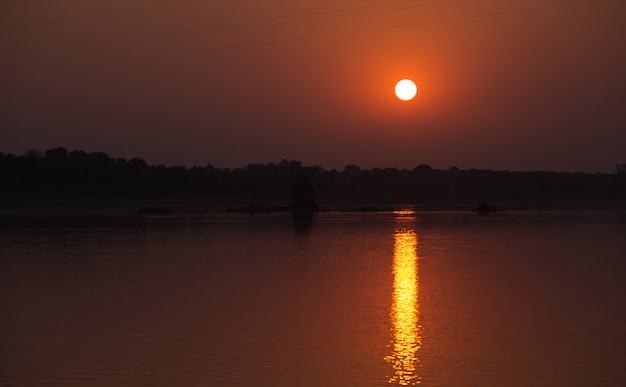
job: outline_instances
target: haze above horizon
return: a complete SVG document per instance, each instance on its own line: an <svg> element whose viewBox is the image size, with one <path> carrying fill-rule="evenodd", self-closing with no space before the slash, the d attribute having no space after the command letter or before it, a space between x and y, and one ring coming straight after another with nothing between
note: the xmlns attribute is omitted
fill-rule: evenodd
<svg viewBox="0 0 626 387"><path fill-rule="evenodd" d="M21 154L28 149L44 150L55 147L104 152L114 157L141 157L151 164L237 167L286 159L337 170L351 163L366 168L412 168L424 163L440 169L542 170L582 172L611 172L615 164L626 163L626 74L626 51L624 47L626 3L616 0L512 0L505 3L491 0L419 0L263 1L160 0L104 1L53 0L43 3L9 0L0 5L0 152ZM417 83L418 95L407 103L394 96L395 82L408 77Z"/></svg>

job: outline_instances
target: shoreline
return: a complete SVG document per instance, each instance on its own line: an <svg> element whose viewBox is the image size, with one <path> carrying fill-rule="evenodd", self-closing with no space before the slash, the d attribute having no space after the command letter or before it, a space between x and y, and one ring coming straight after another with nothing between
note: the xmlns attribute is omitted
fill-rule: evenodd
<svg viewBox="0 0 626 387"><path fill-rule="evenodd" d="M26 217L85 216L162 216L188 214L216 213L249 214L291 213L290 207L284 203L255 201L251 202L238 201L213 203L209 201L203 202L199 200L193 201L169 199L165 200L99 201L66 203L68 202L32 203L25 202L17 203L0 203L0 218ZM334 212L389 212L405 210L420 212L444 212L451 211L472 212L479 201L431 201L416 203L380 203L374 202L342 203L320 203L319 213ZM626 211L626 201L508 201L489 201L497 209L492 213L507 212L546 211Z"/></svg>

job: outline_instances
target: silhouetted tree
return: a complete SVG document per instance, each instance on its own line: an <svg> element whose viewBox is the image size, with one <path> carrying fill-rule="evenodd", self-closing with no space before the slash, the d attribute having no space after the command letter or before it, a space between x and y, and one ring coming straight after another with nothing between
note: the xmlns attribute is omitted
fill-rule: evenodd
<svg viewBox="0 0 626 387"><path fill-rule="evenodd" d="M48 149L45 153L45 157L47 162L50 163L62 164L63 163L67 160L68 153L67 149L60 147L56 148L54 148Z"/></svg>
<svg viewBox="0 0 626 387"><path fill-rule="evenodd" d="M232 200L257 200L290 201L292 185L299 173L305 172L316 191L316 196L319 201L368 202L408 202L457 200L478 201L511 200L526 201L561 200L624 200L626 196L626 164L617 164L613 174L560 173L543 171L527 172L514 171L464 170L454 167L444 170L434 169L424 163L411 170L390 168L361 169L358 165L349 164L341 171L324 169L318 166L305 167L298 161L282 160L278 163L250 164L244 168L217 168L210 164L188 168L183 166L148 165L143 159L136 157L129 160L113 158L102 152L87 153L81 150L68 151L58 146L44 151L28 150L22 156L0 153L0 194L20 198L57 196L86 195L188 195L208 197L227 197Z"/></svg>

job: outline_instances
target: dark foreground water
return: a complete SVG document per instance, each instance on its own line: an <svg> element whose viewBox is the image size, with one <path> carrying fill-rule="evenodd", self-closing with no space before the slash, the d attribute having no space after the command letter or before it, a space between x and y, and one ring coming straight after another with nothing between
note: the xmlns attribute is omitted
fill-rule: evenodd
<svg viewBox="0 0 626 387"><path fill-rule="evenodd" d="M422 384L428 386L626 386L626 212L547 212L519 211L482 216L469 212L366 213L320 213L312 223L294 223L288 214L253 215L212 213L167 214L160 216L52 216L5 220L0 228L0 385L89 385L274 386L374 386Z"/></svg>

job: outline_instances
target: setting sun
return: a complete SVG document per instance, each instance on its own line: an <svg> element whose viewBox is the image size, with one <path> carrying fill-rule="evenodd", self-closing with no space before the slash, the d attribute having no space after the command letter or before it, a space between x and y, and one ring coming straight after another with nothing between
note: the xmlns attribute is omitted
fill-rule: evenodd
<svg viewBox="0 0 626 387"><path fill-rule="evenodd" d="M408 79L401 79L395 86L395 93L398 99L404 101L408 101L414 98L417 92L417 88L414 82Z"/></svg>

